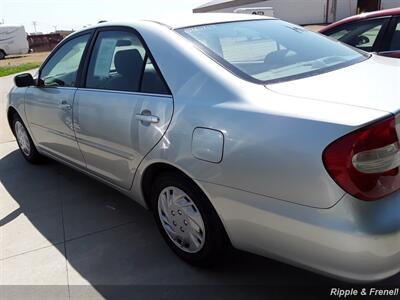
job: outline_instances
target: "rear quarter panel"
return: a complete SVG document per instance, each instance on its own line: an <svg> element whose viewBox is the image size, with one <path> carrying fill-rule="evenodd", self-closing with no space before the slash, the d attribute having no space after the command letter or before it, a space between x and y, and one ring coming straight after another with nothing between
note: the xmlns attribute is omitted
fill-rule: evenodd
<svg viewBox="0 0 400 300"><path fill-rule="evenodd" d="M300 98L278 94L270 91L263 86L247 82L235 76L213 61L184 39L168 29L151 31L143 29L142 33L174 96L174 114L169 128L162 140L145 159L138 171L135 185L137 194L140 187L140 179L146 167L156 162L164 162L174 165L199 182L205 182L229 187L285 201L313 207L326 208L333 206L345 193L331 178L325 170L322 160L322 153L326 146L336 139L363 124L384 116L389 113L360 107ZM212 163L197 159L192 155L192 134L196 126L218 130L224 134L224 142L223 157L221 163Z"/></svg>

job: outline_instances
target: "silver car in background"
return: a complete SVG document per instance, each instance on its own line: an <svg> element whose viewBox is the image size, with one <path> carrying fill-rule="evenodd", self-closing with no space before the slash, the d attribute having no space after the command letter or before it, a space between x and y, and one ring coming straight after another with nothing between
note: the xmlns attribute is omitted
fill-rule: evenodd
<svg viewBox="0 0 400 300"><path fill-rule="evenodd" d="M24 157L34 164L47 155L110 185L153 211L162 236L173 251L184 260L196 265L207 265L217 261L230 244L239 249L274 258L339 278L360 281L372 281L388 277L400 271L400 152L399 148L400 126L400 61L364 53L297 26L272 18L234 14L200 14L168 21L139 21L131 23L102 23L70 35L50 55L41 67L36 78L24 73L15 78L16 86L10 93L7 111L9 122Z"/></svg>

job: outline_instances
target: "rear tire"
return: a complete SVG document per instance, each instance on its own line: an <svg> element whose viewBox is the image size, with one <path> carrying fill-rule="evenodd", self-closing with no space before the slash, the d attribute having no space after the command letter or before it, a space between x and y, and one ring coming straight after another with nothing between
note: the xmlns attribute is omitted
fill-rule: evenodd
<svg viewBox="0 0 400 300"><path fill-rule="evenodd" d="M200 189L190 180L184 176L171 172L160 174L153 184L152 189L151 198L153 206L153 213L158 227L165 241L175 254L190 264L198 266L210 266L219 261L223 252L227 249L228 239L222 224L216 212L208 199ZM169 207L166 203L170 203Z"/></svg>
<svg viewBox="0 0 400 300"><path fill-rule="evenodd" d="M4 59L6 55L4 51L0 49L0 60Z"/></svg>
<svg viewBox="0 0 400 300"><path fill-rule="evenodd" d="M12 120L12 128L18 144L20 151L23 156L28 162L36 164L42 161L42 156L38 152L25 126L21 118L15 113Z"/></svg>

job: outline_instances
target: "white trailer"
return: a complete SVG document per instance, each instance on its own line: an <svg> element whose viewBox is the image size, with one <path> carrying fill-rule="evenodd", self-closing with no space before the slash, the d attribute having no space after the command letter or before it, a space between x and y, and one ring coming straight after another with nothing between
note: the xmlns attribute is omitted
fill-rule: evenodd
<svg viewBox="0 0 400 300"><path fill-rule="evenodd" d="M222 12L230 13L234 12L245 13L253 13L254 10L257 14L257 9L265 7L270 7L275 17L283 20L302 25L309 24L319 24L330 23L359 13L396 7L400 7L400 0L213 0L193 9L194 13L218 12Z"/></svg>
<svg viewBox="0 0 400 300"><path fill-rule="evenodd" d="M29 52L29 46L27 38L27 34L23 26L0 25L0 59L3 59L7 55L24 54Z"/></svg>
<svg viewBox="0 0 400 300"><path fill-rule="evenodd" d="M266 16L270 17L274 17L274 11L272 7L252 7L250 8L238 8L233 11L234 13L238 13L249 14Z"/></svg>
<svg viewBox="0 0 400 300"><path fill-rule="evenodd" d="M326 9L327 0L215 0L206 3L194 9L193 12L198 13L206 12L229 13L236 12L247 13L252 10L259 8L266 7L271 8L271 12L273 12L273 16L283 20L298 24L308 24L325 23L326 15L325 11Z"/></svg>

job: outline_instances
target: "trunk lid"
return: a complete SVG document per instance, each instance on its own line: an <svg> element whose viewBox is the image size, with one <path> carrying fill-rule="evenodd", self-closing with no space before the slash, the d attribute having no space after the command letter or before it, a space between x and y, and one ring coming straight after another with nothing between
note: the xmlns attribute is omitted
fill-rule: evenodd
<svg viewBox="0 0 400 300"><path fill-rule="evenodd" d="M363 62L344 68L330 72L302 79L267 85L266 87L270 90L278 93L292 96L337 103L362 107L394 113L400 112L400 60L373 55L372 57Z"/></svg>

